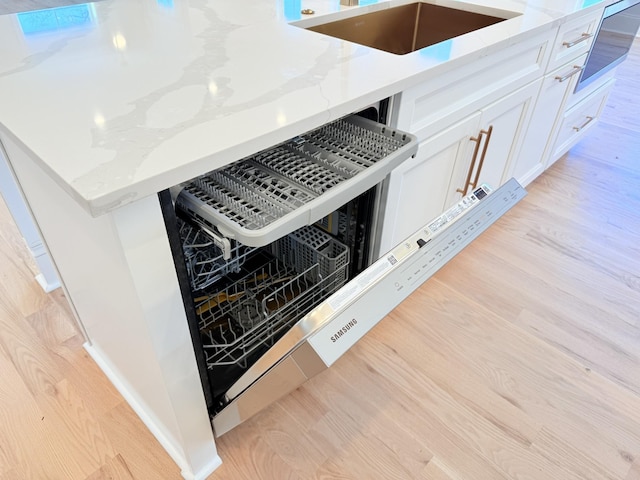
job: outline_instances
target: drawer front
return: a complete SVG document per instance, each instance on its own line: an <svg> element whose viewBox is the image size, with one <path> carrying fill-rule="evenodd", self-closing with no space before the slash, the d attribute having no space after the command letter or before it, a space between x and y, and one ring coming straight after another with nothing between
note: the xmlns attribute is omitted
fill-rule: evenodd
<svg viewBox="0 0 640 480"><path fill-rule="evenodd" d="M613 79L612 79L591 95L575 106L566 112L558 133L552 157L552 161L554 161L565 153L579 141L585 134L588 130L594 126L604 107L609 94L615 82Z"/></svg>
<svg viewBox="0 0 640 480"><path fill-rule="evenodd" d="M603 11L599 10L595 12L569 21L561 26L558 31L558 34L554 43L549 66L548 71L558 68L584 54L588 52L594 39Z"/></svg>
<svg viewBox="0 0 640 480"><path fill-rule="evenodd" d="M394 118L397 128L415 134L419 140L424 140L478 110L542 76L550 51L549 47L551 31L539 35L434 78L403 92L394 107Z"/></svg>

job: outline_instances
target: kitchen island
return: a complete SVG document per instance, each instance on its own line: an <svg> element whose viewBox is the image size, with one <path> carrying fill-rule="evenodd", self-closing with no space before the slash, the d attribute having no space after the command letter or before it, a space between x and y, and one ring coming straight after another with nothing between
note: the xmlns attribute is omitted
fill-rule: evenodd
<svg viewBox="0 0 640 480"><path fill-rule="evenodd" d="M261 2L247 11L232 2L197 2L175 5L108 0L87 6L86 19L64 28L32 32L17 15L0 18L3 52L0 68L0 140L54 260L88 342L86 347L182 469L185 478L204 478L218 463L178 284L156 193L386 98L415 88L508 49L543 37L553 42L558 30L578 16L599 14L605 2L500 2L500 8L468 2L486 13L515 12L521 15L453 40L445 56L427 49L401 57L315 34L288 23L301 19L298 9L311 8L319 14L337 15L338 6L324 1L299 4ZM551 50L542 51L540 71L526 74L542 78Z"/></svg>

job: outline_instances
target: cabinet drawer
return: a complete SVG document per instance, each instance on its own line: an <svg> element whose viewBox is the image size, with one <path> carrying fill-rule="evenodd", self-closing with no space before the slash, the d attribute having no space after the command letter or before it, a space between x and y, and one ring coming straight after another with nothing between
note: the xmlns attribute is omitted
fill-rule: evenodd
<svg viewBox="0 0 640 480"><path fill-rule="evenodd" d="M588 130L594 126L601 113L615 81L612 79L581 102L566 112L565 114L556 139L552 160L554 161L565 153L581 139Z"/></svg>
<svg viewBox="0 0 640 480"><path fill-rule="evenodd" d="M570 20L559 28L555 42L554 42L548 71L558 68L584 54L588 52L594 39L596 31L603 13L603 9L598 11Z"/></svg>
<svg viewBox="0 0 640 480"><path fill-rule="evenodd" d="M552 32L547 31L543 33L451 71L428 80L403 92L394 107L395 124L398 128L416 135L420 141L426 139L476 111L542 76L550 52L549 45Z"/></svg>

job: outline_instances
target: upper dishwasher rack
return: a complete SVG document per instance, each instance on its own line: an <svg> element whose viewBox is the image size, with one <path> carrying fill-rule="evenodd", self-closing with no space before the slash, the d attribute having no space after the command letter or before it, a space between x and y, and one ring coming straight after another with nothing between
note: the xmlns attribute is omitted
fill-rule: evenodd
<svg viewBox="0 0 640 480"><path fill-rule="evenodd" d="M325 125L315 130L211 172L192 181L183 188L176 200L177 207L197 221L215 226L223 235L253 247L264 246L305 225L310 225L383 180L386 175L401 162L417 152L417 141L415 137L361 117L351 116Z"/></svg>

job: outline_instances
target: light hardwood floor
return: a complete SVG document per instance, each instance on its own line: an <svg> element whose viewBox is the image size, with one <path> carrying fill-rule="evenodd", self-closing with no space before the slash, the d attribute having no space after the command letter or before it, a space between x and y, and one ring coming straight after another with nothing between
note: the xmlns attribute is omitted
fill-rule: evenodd
<svg viewBox="0 0 640 480"><path fill-rule="evenodd" d="M595 480L640 480L640 164L640 93L637 81L640 64L640 46L637 41L632 58L624 64L602 121L585 140L528 187L529 196L406 301L333 367L218 441L223 463L210 480L262 479ZM33 278L31 263L4 205L0 205L0 480L178 479L180 472L82 349L62 292L44 295Z"/></svg>

